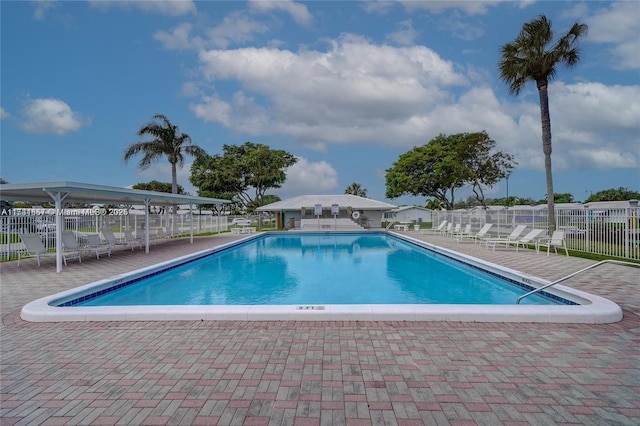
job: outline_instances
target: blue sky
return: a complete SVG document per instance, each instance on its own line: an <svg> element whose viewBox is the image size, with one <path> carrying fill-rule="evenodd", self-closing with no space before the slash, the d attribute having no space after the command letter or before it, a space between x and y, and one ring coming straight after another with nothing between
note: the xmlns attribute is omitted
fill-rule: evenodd
<svg viewBox="0 0 640 426"><path fill-rule="evenodd" d="M509 181L509 194L539 200L546 196L537 89L532 82L518 97L509 95L497 72L500 45L515 39L523 23L545 13L559 34L578 21L589 25L589 35L582 41L583 59L576 69L561 69L549 89L553 144L554 190L558 193L570 193L582 202L592 192L621 186L640 192L640 2L481 1L419 2L294 1L259 2L123 1L1 2L1 177L12 183L64 180L125 187L154 179L170 182L170 169L166 159L141 172L135 160L125 164L122 158L126 146L137 141L136 131L156 113L164 114L210 154L221 153L222 144L262 143L295 154L300 161L288 170L288 182L274 193L284 198L303 194L342 193L351 182L359 182L373 199L385 200L385 172L401 154L439 135L486 130L500 149L514 155L518 164ZM188 180L190 159L178 175L179 183L195 194ZM506 196L506 181L486 191L488 197ZM425 199L406 197L387 201L397 204L424 204ZM461 189L456 198L466 198L470 191Z"/></svg>

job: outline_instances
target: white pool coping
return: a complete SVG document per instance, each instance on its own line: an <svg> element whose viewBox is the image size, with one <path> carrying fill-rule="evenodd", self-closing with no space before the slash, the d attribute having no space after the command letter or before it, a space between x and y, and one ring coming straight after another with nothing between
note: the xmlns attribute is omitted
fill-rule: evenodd
<svg viewBox="0 0 640 426"><path fill-rule="evenodd" d="M24 306L21 312L21 319L32 322L110 321L174 321L178 320L199 321L233 320L246 321L441 321L468 322L524 322L601 324L619 322L623 316L621 308L610 300L558 284L545 291L575 302L580 305L527 305L517 304L507 305L453 304L405 304L319 305L309 306L285 305L169 305L87 307L83 306L65 307L51 306L52 301L71 300L83 294L88 294L180 264L190 260L223 250L270 233L257 233L239 240L134 271L91 283L36 300ZM392 235L450 257L537 288L549 283L548 281L425 242L405 235L387 232Z"/></svg>

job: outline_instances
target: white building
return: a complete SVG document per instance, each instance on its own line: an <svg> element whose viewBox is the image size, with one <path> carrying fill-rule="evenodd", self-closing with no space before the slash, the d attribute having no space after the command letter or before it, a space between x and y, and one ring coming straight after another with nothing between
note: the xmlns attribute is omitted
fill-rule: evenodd
<svg viewBox="0 0 640 426"><path fill-rule="evenodd" d="M300 229L304 230L325 229L345 229L380 228L386 211L387 213L398 206L384 202L348 194L338 195L304 195L269 204L258 208L257 211L264 212L273 212L276 216L277 229Z"/></svg>

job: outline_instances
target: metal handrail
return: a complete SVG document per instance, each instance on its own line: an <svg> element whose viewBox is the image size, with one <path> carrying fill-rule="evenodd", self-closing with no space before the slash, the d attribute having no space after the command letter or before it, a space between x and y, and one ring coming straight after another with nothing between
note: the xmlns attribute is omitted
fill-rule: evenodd
<svg viewBox="0 0 640 426"><path fill-rule="evenodd" d="M521 300L531 295L564 281L577 275L581 273L606 263L611 263L623 265L625 266L640 267L640 264L636 263L622 261L610 259L606 259L595 264L589 266L573 273L553 282L539 288L533 290L517 298L516 304L519 304Z"/></svg>

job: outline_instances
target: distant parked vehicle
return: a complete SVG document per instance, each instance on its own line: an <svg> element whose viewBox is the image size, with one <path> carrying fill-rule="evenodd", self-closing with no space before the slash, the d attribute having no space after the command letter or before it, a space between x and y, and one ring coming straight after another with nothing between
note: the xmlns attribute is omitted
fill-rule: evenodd
<svg viewBox="0 0 640 426"><path fill-rule="evenodd" d="M231 225L239 225L244 226L251 225L251 220L242 218L234 218L231 223Z"/></svg>

